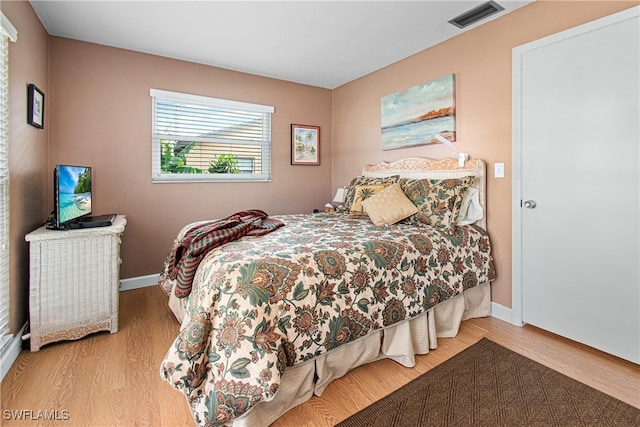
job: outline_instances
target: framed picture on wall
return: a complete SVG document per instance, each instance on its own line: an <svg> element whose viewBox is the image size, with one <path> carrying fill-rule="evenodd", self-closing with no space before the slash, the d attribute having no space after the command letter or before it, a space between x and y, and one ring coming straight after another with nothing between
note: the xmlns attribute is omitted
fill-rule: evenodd
<svg viewBox="0 0 640 427"><path fill-rule="evenodd" d="M35 127L42 129L44 126L44 93L37 88L34 84L28 84L27 117L27 123Z"/></svg>
<svg viewBox="0 0 640 427"><path fill-rule="evenodd" d="M436 134L452 142L456 141L455 114L455 83L454 74L449 74L439 78L381 98L381 130L382 150L388 150L441 143L436 136Z"/></svg>
<svg viewBox="0 0 640 427"><path fill-rule="evenodd" d="M291 165L320 165L320 126L312 126L293 124L291 126Z"/></svg>

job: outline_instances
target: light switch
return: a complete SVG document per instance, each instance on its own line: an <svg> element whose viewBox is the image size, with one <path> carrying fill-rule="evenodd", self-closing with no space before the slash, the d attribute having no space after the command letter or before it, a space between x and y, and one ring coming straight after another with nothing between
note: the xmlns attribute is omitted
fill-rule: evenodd
<svg viewBox="0 0 640 427"><path fill-rule="evenodd" d="M499 178L504 178L504 163L495 163L494 166L494 177Z"/></svg>

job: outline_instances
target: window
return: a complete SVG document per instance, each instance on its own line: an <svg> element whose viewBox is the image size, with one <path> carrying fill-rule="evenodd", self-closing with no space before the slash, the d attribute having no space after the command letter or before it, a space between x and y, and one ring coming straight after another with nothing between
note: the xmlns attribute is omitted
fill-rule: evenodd
<svg viewBox="0 0 640 427"><path fill-rule="evenodd" d="M9 41L17 41L17 31L0 11L0 111L0 348L4 347L4 344L10 340L9 329L9 312L10 308L9 301L10 288L9 273L9 199L8 144L8 102L9 96L8 85L9 59L8 55Z"/></svg>
<svg viewBox="0 0 640 427"><path fill-rule="evenodd" d="M153 101L153 149L152 182L199 182L270 181L271 145L271 115L274 111L274 107L180 93L151 89L150 93Z"/></svg>

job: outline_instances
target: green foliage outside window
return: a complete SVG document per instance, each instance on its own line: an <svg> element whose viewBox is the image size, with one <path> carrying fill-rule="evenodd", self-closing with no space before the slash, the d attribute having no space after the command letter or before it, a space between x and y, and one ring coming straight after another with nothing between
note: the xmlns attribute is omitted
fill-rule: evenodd
<svg viewBox="0 0 640 427"><path fill-rule="evenodd" d="M197 174L206 172L201 169L194 166L186 165L188 153L199 143L193 142L176 151L176 141L161 141L161 170L163 173L186 174ZM222 154L214 157L211 161L207 172L212 173L225 173L236 174L241 173L237 156L232 154Z"/></svg>
<svg viewBox="0 0 640 427"><path fill-rule="evenodd" d="M189 174L204 173L201 169L191 166L186 165L186 156L195 146L198 142L192 142L180 150L176 154L175 150L176 142L172 141L161 141L161 171L164 173L174 173Z"/></svg>
<svg viewBox="0 0 640 427"><path fill-rule="evenodd" d="M240 173L239 163L236 155L230 154L222 154L217 156L210 162L210 166L208 170L211 173L227 173L236 174Z"/></svg>

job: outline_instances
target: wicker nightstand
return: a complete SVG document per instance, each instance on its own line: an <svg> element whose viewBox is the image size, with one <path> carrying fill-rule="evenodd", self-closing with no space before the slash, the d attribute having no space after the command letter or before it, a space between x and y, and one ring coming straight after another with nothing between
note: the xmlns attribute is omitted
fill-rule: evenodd
<svg viewBox="0 0 640 427"><path fill-rule="evenodd" d="M118 214L112 226L64 231L52 230L42 227L28 234L25 238L30 244L30 351L38 351L42 345L58 341L78 339L94 332L107 330L114 334L118 330L120 239L126 224L126 217Z"/></svg>

